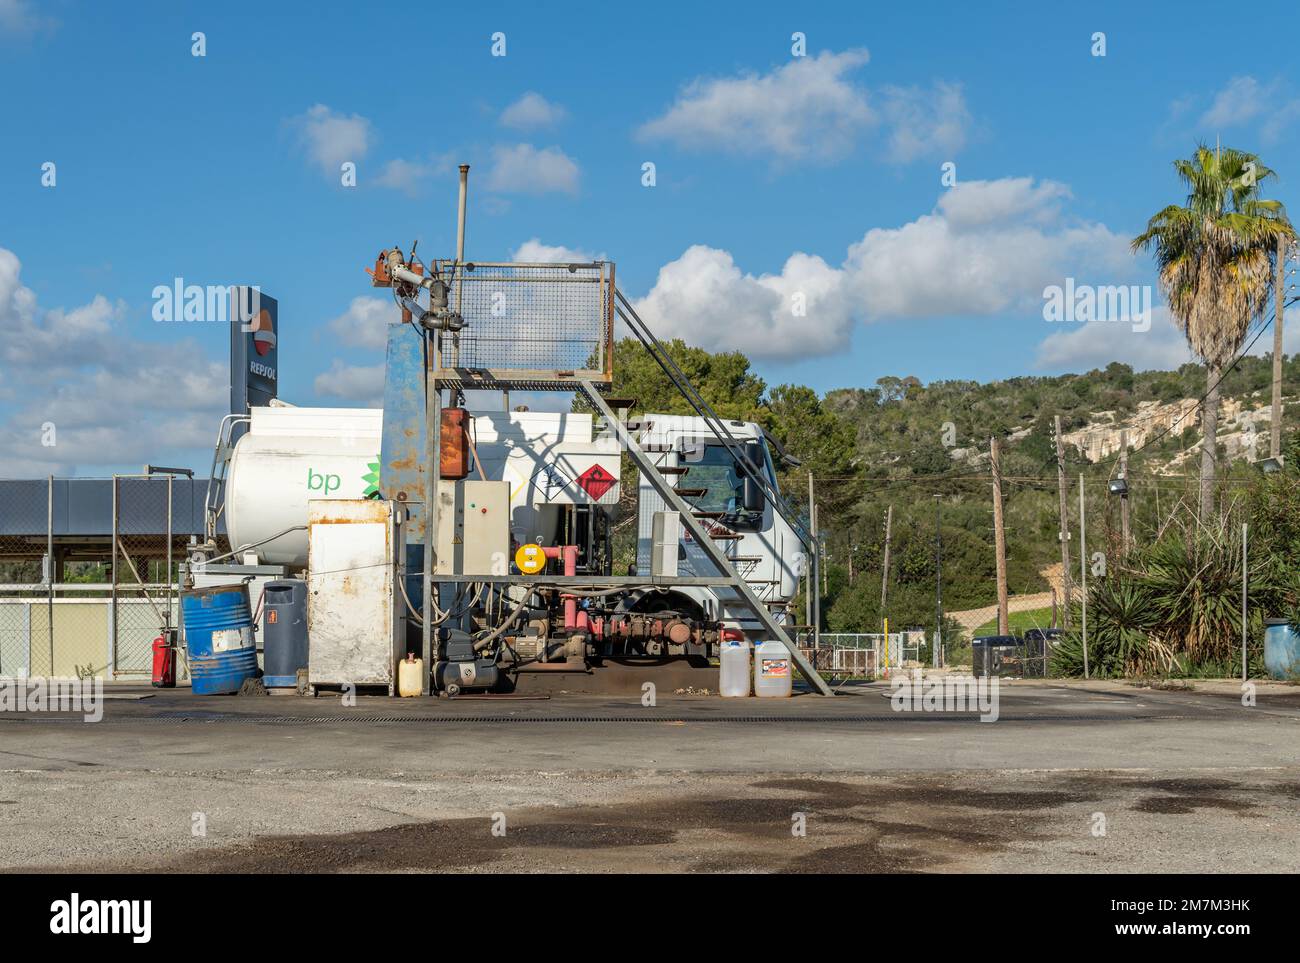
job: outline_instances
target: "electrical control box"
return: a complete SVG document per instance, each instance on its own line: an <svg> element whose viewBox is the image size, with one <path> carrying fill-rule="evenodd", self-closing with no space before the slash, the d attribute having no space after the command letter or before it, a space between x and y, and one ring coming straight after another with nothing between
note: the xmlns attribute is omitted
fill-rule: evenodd
<svg viewBox="0 0 1300 963"><path fill-rule="evenodd" d="M458 481L440 480L437 509L438 513L435 575L508 575L512 555L510 543L510 483L505 481L462 480Z"/></svg>
<svg viewBox="0 0 1300 963"><path fill-rule="evenodd" d="M652 522L653 540L651 575L657 577L674 577L678 575L680 550L681 530L680 514L675 511L666 510L654 513Z"/></svg>

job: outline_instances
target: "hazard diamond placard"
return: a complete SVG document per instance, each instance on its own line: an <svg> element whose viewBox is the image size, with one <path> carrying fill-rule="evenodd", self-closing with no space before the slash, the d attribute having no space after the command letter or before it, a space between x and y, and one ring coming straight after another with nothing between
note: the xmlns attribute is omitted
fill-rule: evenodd
<svg viewBox="0 0 1300 963"><path fill-rule="evenodd" d="M577 483L592 499L598 501L613 487L617 484L619 480L598 464L591 467L578 476Z"/></svg>

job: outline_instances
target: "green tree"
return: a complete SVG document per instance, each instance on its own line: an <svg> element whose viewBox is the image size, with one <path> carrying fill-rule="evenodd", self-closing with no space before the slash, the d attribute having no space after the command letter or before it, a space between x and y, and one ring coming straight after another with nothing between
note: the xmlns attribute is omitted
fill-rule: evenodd
<svg viewBox="0 0 1300 963"><path fill-rule="evenodd" d="M766 383L750 370L750 360L740 351L714 353L687 345L678 338L664 343L664 348L706 402L723 418L757 421L765 421L763 398ZM626 338L615 343L613 391L619 395L636 399L636 411L668 414L691 415L694 411L658 364L635 338Z"/></svg>
<svg viewBox="0 0 1300 963"><path fill-rule="evenodd" d="M855 499L855 480L859 474L855 458L856 432L853 424L826 406L813 390L805 386L781 385L772 390L768 403L768 422L770 431L788 453L800 461L799 470L785 479L789 486L801 486L796 496L802 498L807 486L808 473L826 480L818 483L819 521L823 525L844 510Z"/></svg>

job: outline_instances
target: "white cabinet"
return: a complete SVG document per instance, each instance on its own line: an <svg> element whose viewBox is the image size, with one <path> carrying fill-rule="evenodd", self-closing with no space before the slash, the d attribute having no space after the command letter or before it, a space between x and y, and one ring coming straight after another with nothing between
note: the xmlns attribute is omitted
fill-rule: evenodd
<svg viewBox="0 0 1300 963"><path fill-rule="evenodd" d="M392 695L396 678L396 663L404 655L406 642L406 609L397 583L404 573L404 537L401 525L405 510L397 502L363 499L317 499L308 501L308 588L309 680L310 686L386 686Z"/></svg>

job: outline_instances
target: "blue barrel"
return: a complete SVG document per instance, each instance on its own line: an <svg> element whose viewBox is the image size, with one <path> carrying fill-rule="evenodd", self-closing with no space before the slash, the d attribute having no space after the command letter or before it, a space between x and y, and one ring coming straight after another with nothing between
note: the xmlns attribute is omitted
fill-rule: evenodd
<svg viewBox="0 0 1300 963"><path fill-rule="evenodd" d="M1266 620L1264 647L1265 666L1272 678L1287 680L1300 679L1300 634L1288 619L1272 618Z"/></svg>
<svg viewBox="0 0 1300 963"><path fill-rule="evenodd" d="M192 689L193 693L203 695L237 693L245 679L256 677L258 670L256 646L247 589L244 583L191 589L181 593L181 611L186 640Z"/></svg>

